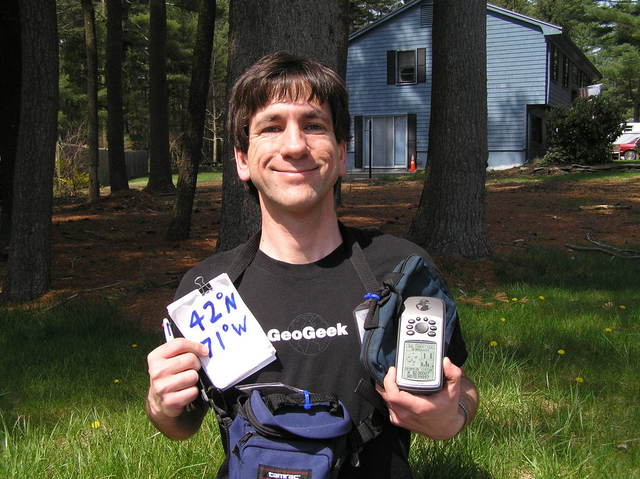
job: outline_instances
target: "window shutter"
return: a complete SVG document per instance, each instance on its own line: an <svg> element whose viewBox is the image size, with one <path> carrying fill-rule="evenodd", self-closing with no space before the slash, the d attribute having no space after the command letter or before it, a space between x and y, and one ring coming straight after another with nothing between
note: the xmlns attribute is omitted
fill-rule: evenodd
<svg viewBox="0 0 640 479"><path fill-rule="evenodd" d="M354 140L354 168L361 169L363 166L363 116L354 116L354 131L355 135Z"/></svg>
<svg viewBox="0 0 640 479"><path fill-rule="evenodd" d="M417 83L426 83L426 48L417 48Z"/></svg>
<svg viewBox="0 0 640 479"><path fill-rule="evenodd" d="M396 84L396 50L388 50L387 53L387 84Z"/></svg>
<svg viewBox="0 0 640 479"><path fill-rule="evenodd" d="M408 154L407 163L407 168L411 167L410 166L410 162L412 155L416 155L416 163L417 161L416 134L416 114L410 113L407 116L407 156Z"/></svg>

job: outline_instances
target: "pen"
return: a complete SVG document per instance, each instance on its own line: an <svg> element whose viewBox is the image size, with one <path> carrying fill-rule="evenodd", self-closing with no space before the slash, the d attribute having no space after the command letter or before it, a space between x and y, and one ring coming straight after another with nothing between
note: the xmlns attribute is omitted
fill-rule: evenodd
<svg viewBox="0 0 640 479"><path fill-rule="evenodd" d="M164 337L165 335L165 341L167 342L172 339L174 338L173 332L172 330L170 321L166 318L163 318L162 322Z"/></svg>

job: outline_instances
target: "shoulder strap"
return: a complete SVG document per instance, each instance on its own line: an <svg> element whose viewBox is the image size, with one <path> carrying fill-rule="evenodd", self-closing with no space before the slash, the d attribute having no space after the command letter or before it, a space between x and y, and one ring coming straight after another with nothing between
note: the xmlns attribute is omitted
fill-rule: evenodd
<svg viewBox="0 0 640 479"><path fill-rule="evenodd" d="M253 260L259 248L261 235L259 230L239 249L227 273L232 282L237 286L238 286L237 282Z"/></svg>

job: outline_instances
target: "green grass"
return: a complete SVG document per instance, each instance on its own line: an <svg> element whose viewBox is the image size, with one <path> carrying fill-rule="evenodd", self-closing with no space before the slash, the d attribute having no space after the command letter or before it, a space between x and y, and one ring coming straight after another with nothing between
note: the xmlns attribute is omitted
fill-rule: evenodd
<svg viewBox="0 0 640 479"><path fill-rule="evenodd" d="M486 184L489 186L493 185L545 183L565 183L569 182L590 183L605 180L632 180L640 177L640 171L622 172L624 171L601 171L603 172L586 173L580 172L557 175L532 176L524 173L522 176L512 176L500 177L499 174L494 176L489 175Z"/></svg>
<svg viewBox="0 0 640 479"><path fill-rule="evenodd" d="M479 415L469 428L452 441L436 443L414 436L410 459L416 472L414 477L494 479L521 478L640 478L640 417L638 413L640 336L640 279L637 262L584 253L567 253L555 250L537 250L495 262L500 287L468 294L479 294L494 306L476 307L460 302L460 313L470 356L464 369L478 384L482 400ZM78 304L39 315L34 312L0 312L0 342L0 478L212 478L223 455L214 419L210 414L198 435L186 442L172 442L155 431L142 412L147 383L146 354L162 340L159 332L143 333L122 319L117 309L107 304ZM509 302L496 301L495 294L505 292Z"/></svg>
<svg viewBox="0 0 640 479"><path fill-rule="evenodd" d="M205 183L221 183L222 179L222 172L218 171L214 171L210 172L201 172L198 174L197 181L198 184ZM129 180L129 186L133 188L143 188L147 185L148 181L148 177L140 177ZM177 184L178 178L178 174L173 174L172 178L174 185Z"/></svg>

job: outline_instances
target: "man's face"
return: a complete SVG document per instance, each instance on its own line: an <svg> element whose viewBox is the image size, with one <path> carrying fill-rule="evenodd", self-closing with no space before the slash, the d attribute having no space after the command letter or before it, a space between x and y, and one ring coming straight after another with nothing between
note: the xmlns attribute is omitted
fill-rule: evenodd
<svg viewBox="0 0 640 479"><path fill-rule="evenodd" d="M306 213L317 207L333 208L333 185L346 171L346 142L337 142L334 134L331 111L327 103L286 102L271 102L254 114L249 123L249 144L247 153L235 151L238 174L242 181L251 180L258 190L263 207L296 213Z"/></svg>

